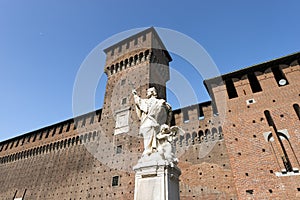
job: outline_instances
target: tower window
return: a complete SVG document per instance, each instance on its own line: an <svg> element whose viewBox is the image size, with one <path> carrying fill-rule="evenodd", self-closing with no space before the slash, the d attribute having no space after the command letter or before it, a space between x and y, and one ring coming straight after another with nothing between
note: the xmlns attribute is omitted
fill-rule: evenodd
<svg viewBox="0 0 300 200"><path fill-rule="evenodd" d="M248 77L248 78L252 92L254 93L262 91L262 89L258 80L254 73L251 73L247 75Z"/></svg>
<svg viewBox="0 0 300 200"><path fill-rule="evenodd" d="M122 152L122 145L118 145L116 148L116 154L121 154Z"/></svg>
<svg viewBox="0 0 300 200"><path fill-rule="evenodd" d="M121 86L125 85L126 81L126 79L122 79L121 82Z"/></svg>
<svg viewBox="0 0 300 200"><path fill-rule="evenodd" d="M123 98L122 101L122 105L126 104L127 102L127 98Z"/></svg>
<svg viewBox="0 0 300 200"><path fill-rule="evenodd" d="M273 68L272 67L272 71L274 75L276 81L279 87L284 86L289 84L284 74L280 68L279 67L278 65L277 67Z"/></svg>
<svg viewBox="0 0 300 200"><path fill-rule="evenodd" d="M298 104L294 104L293 107L296 113L299 120L300 120L300 109Z"/></svg>
<svg viewBox="0 0 300 200"><path fill-rule="evenodd" d="M119 176L116 176L112 177L112 186L118 186L119 184Z"/></svg>
<svg viewBox="0 0 300 200"><path fill-rule="evenodd" d="M229 99L235 98L239 96L238 95L236 89L232 80L233 79L229 79L225 81L227 91Z"/></svg>

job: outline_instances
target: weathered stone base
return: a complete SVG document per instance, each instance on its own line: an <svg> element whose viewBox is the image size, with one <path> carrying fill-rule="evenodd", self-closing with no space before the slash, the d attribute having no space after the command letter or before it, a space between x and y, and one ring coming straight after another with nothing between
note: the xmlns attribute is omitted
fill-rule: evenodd
<svg viewBox="0 0 300 200"><path fill-rule="evenodd" d="M157 160L154 159L147 162L139 162L134 168L136 173L135 178L135 189L134 200L180 200L179 191L179 177L181 173L180 169L175 164L166 162L167 161L159 159Z"/></svg>

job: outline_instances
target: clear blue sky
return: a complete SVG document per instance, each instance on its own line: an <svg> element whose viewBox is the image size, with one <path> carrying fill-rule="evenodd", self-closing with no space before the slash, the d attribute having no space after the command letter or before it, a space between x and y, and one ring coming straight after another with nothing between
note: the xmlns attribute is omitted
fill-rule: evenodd
<svg viewBox="0 0 300 200"><path fill-rule="evenodd" d="M0 141L67 119L72 117L72 98L73 86L77 72L82 62L91 50L98 44L114 34L134 28L154 26L172 29L190 36L202 45L210 55L222 73L226 73L272 59L300 51L299 1L280 1L274 0L256 1L244 1L236 0L218 1L214 0L206 1L199 0L189 1L163 1L153 0L149 1L83 0L69 1L47 0L42 1L38 0L0 0L0 89L1 93L0 104L1 119L0 134ZM103 95L99 90L96 102L96 108L102 107ZM170 64L176 67L176 63L184 64L176 60ZM195 86L201 88L202 83L200 80ZM104 86L99 86L100 91ZM208 97L203 97L203 102Z"/></svg>

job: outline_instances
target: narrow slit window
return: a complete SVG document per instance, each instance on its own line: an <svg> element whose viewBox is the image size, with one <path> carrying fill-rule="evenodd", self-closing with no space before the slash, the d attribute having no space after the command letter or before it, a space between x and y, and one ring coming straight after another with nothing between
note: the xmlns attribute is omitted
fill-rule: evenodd
<svg viewBox="0 0 300 200"><path fill-rule="evenodd" d="M26 140L25 136L22 141L21 146L25 143L25 138Z"/></svg>
<svg viewBox="0 0 300 200"><path fill-rule="evenodd" d="M59 131L59 134L61 134L63 130L64 125L62 124Z"/></svg>
<svg viewBox="0 0 300 200"><path fill-rule="evenodd" d="M298 104L294 104L293 107L299 120L300 120L300 109Z"/></svg>
<svg viewBox="0 0 300 200"><path fill-rule="evenodd" d="M52 134L52 138L56 133L56 126L53 130Z"/></svg>
<svg viewBox="0 0 300 200"><path fill-rule="evenodd" d="M102 110L98 110L97 112L96 110L96 115L98 115L98 120L96 121L100 122L101 118Z"/></svg>
<svg viewBox="0 0 300 200"><path fill-rule="evenodd" d="M261 85L260 84L255 74L253 73L251 73L247 75L248 77L248 78L252 92L254 93L262 91Z"/></svg>
<svg viewBox="0 0 300 200"><path fill-rule="evenodd" d="M10 149L12 149L14 145L14 140L11 144Z"/></svg>
<svg viewBox="0 0 300 200"><path fill-rule="evenodd" d="M275 127L274 124L274 122L271 116L269 111L267 110L265 110L264 113L267 120L269 126L271 126Z"/></svg>
<svg viewBox="0 0 300 200"><path fill-rule="evenodd" d="M15 146L16 148L19 144L19 140L18 139Z"/></svg>
<svg viewBox="0 0 300 200"><path fill-rule="evenodd" d="M41 132L40 135L39 140L41 140L43 136L43 132Z"/></svg>
<svg viewBox="0 0 300 200"><path fill-rule="evenodd" d="M48 128L45 138L48 138L51 130L49 129Z"/></svg>
<svg viewBox="0 0 300 200"><path fill-rule="evenodd" d="M35 142L37 135L35 134L33 139L32 142Z"/></svg>
<svg viewBox="0 0 300 200"><path fill-rule="evenodd" d="M90 120L90 124L93 124L94 120L94 115L92 115Z"/></svg>
<svg viewBox="0 0 300 200"><path fill-rule="evenodd" d="M70 128L71 123L69 122L67 126L66 132L67 132L71 129Z"/></svg>
<svg viewBox="0 0 300 200"><path fill-rule="evenodd" d="M236 89L232 80L233 79L229 79L225 81L226 86L229 99L235 98L239 96L238 95Z"/></svg>

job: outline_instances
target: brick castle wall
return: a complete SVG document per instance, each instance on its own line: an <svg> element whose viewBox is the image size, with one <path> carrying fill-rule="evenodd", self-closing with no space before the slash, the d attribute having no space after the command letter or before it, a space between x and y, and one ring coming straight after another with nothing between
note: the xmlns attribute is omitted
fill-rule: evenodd
<svg viewBox="0 0 300 200"><path fill-rule="evenodd" d="M179 159L179 166L182 172L180 179L180 195L182 199L297 199L300 193L299 170L299 123L300 115L299 102L300 94L298 77L300 72L299 62L299 54L292 55L206 81L206 86L212 98L212 102L206 102L173 111L172 124L180 126L185 130L185 135L177 137L173 144ZM104 102L102 109L7 140L0 143L0 199L19 198L23 196L27 199L133 199L134 191L134 173L132 169L143 152L143 138L138 135L139 123L131 93L132 88L136 88L139 95L146 98L146 88L157 86L160 98L166 98L165 84L169 78L168 64L171 59L153 28L151 28L120 42L105 50L107 56L105 71L108 77ZM284 85L282 79L286 80Z"/></svg>

